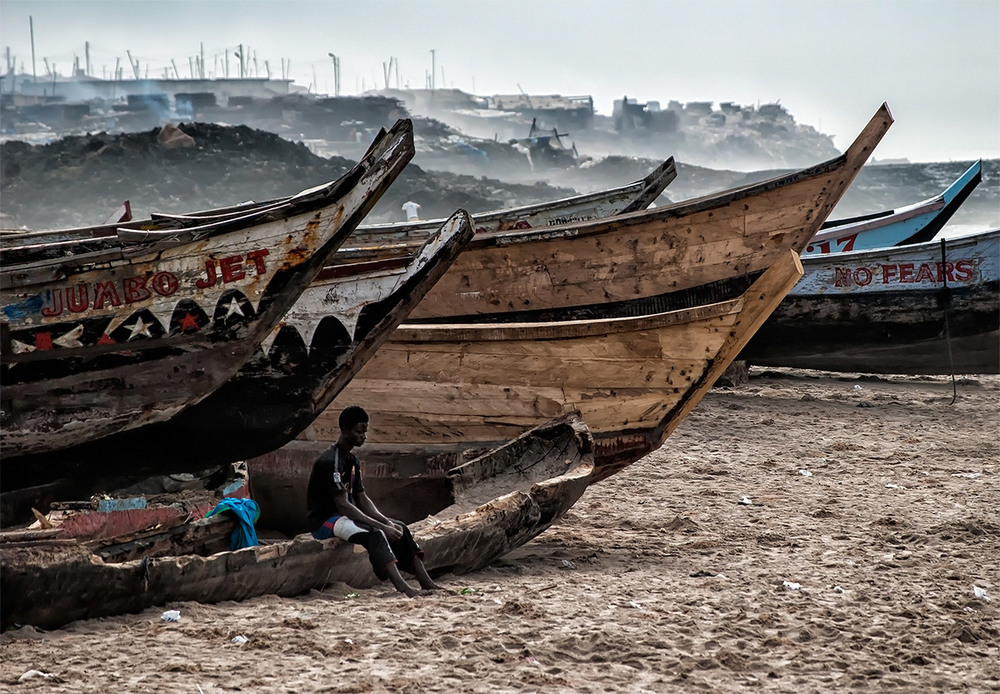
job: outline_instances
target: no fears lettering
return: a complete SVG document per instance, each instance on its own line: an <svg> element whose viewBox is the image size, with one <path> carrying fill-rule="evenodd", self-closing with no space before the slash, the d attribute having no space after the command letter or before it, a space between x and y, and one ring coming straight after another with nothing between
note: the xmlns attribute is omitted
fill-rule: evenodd
<svg viewBox="0 0 1000 694"><path fill-rule="evenodd" d="M132 276L121 280L79 284L74 286L58 288L50 292L48 304L42 307L41 312L44 317L57 317L66 312L75 313L133 304L147 300L154 296L171 296L180 289L180 280L174 273L163 271L150 276ZM205 260L205 276L194 282L197 288L206 289L220 284L224 285L244 279L250 270L260 277L267 273L264 258L270 253L266 248L247 253L245 257L240 255Z"/></svg>
<svg viewBox="0 0 1000 694"><path fill-rule="evenodd" d="M873 283L886 285L893 284L941 283L946 280L952 283L961 283L971 281L975 274L976 260L964 259L954 262L923 263L919 264L913 263L884 264L871 267L862 266L854 268L848 267L835 267L834 287L865 286Z"/></svg>

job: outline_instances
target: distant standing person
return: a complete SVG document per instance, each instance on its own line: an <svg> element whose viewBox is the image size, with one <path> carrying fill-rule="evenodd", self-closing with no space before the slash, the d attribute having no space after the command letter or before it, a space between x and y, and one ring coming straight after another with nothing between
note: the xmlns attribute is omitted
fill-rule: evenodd
<svg viewBox="0 0 1000 694"><path fill-rule="evenodd" d="M365 409L351 405L341 412L339 419L340 434L337 442L321 455L314 464L308 486L307 497L308 521L314 538L324 540L334 536L366 548L375 574L382 580L389 579L401 593L414 598L418 593L400 574L400 568L416 577L422 589L431 590L440 588L429 576L422 560L423 554L406 525L383 515L366 494L362 481L359 461L352 449L365 443L369 419Z"/></svg>
<svg viewBox="0 0 1000 694"><path fill-rule="evenodd" d="M421 206L419 204L412 201L407 201L401 206L406 215L407 221L419 221L419 211Z"/></svg>

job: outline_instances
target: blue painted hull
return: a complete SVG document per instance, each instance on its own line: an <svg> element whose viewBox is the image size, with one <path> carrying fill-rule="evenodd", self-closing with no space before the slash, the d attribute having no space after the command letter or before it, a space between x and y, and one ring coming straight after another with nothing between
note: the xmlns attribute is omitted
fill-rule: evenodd
<svg viewBox="0 0 1000 694"><path fill-rule="evenodd" d="M824 224L802 254L803 258L839 252L858 251L919 243L931 240L951 217L982 180L982 160L971 165L954 183L938 196L897 209L850 219L831 221Z"/></svg>

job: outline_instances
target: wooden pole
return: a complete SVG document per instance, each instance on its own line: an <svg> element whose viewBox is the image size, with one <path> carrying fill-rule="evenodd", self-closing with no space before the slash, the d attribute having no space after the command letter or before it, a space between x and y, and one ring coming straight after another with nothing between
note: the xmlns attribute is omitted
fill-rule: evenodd
<svg viewBox="0 0 1000 694"><path fill-rule="evenodd" d="M130 63L130 66L133 72L135 79L139 79L140 78L138 65L138 61L133 60L131 55L130 50L125 50Z"/></svg>
<svg viewBox="0 0 1000 694"><path fill-rule="evenodd" d="M33 21L33 17L29 15L30 42L31 40L32 68L32 73L33 81L37 78L36 71L35 44L34 40Z"/></svg>

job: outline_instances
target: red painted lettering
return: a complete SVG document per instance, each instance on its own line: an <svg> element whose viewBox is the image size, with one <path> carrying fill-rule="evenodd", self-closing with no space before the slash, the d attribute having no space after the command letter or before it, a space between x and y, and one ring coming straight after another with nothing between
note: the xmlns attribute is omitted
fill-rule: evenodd
<svg viewBox="0 0 1000 694"><path fill-rule="evenodd" d="M918 269L915 282L920 282L927 281L934 282L934 275L930 266L926 263L922 263Z"/></svg>
<svg viewBox="0 0 1000 694"><path fill-rule="evenodd" d="M247 260L253 262L255 266L256 275L264 275L266 271L266 267L263 259L270 253L267 249L263 249L254 251L247 254Z"/></svg>
<svg viewBox="0 0 1000 694"><path fill-rule="evenodd" d="M69 287L65 288L66 302L71 312L81 312L87 310L89 306L89 287L84 284L80 284L75 287Z"/></svg>
<svg viewBox="0 0 1000 694"><path fill-rule="evenodd" d="M860 267L854 270L853 276L854 282L860 286L866 286L871 283L873 276L872 271L866 267Z"/></svg>
<svg viewBox="0 0 1000 694"><path fill-rule="evenodd" d="M213 260L206 260L205 265L206 277L199 279L196 283L196 287L203 289L214 286L216 284L217 280L215 265Z"/></svg>
<svg viewBox="0 0 1000 694"><path fill-rule="evenodd" d="M902 283L914 283L914 263L904 263L899 265L899 270L900 276L899 281Z"/></svg>
<svg viewBox="0 0 1000 694"><path fill-rule="evenodd" d="M123 291L125 302L130 303L147 299L151 296L151 292L146 288L146 278L140 276L125 278L123 281Z"/></svg>
<svg viewBox="0 0 1000 694"><path fill-rule="evenodd" d="M838 244L840 244L840 251L852 251L857 238L857 234L856 233L838 240Z"/></svg>
<svg viewBox="0 0 1000 694"><path fill-rule="evenodd" d="M154 291L161 296L168 296L176 292L179 286L179 282L176 276L169 272L164 271L156 274L152 277L151 285Z"/></svg>
<svg viewBox="0 0 1000 694"><path fill-rule="evenodd" d="M48 317L53 317L61 315L64 312L62 290L58 290L49 290L49 296L53 305L43 307L41 310L42 315Z"/></svg>
<svg viewBox="0 0 1000 694"><path fill-rule="evenodd" d="M894 265L882 265L882 283L887 284L894 280L897 270L898 266Z"/></svg>
<svg viewBox="0 0 1000 694"><path fill-rule="evenodd" d="M843 268L837 267L835 270L835 278L834 287L846 287L852 285L852 276L850 268Z"/></svg>
<svg viewBox="0 0 1000 694"><path fill-rule="evenodd" d="M953 264L949 261L944 263L937 263L937 281L942 282L945 278L949 281L954 281L952 274L953 272Z"/></svg>
<svg viewBox="0 0 1000 694"><path fill-rule="evenodd" d="M968 259L963 259L955 263L955 277L956 281L965 282L971 280L974 274L974 262Z"/></svg>
<svg viewBox="0 0 1000 694"><path fill-rule="evenodd" d="M223 283L228 283L245 278L245 274L241 267L242 260L242 256L239 255L223 258L218 262L221 270Z"/></svg>
<svg viewBox="0 0 1000 694"><path fill-rule="evenodd" d="M104 307L105 301L109 301L112 306L119 306L123 303L113 282L102 282L97 284L95 288L94 309L100 309Z"/></svg>

